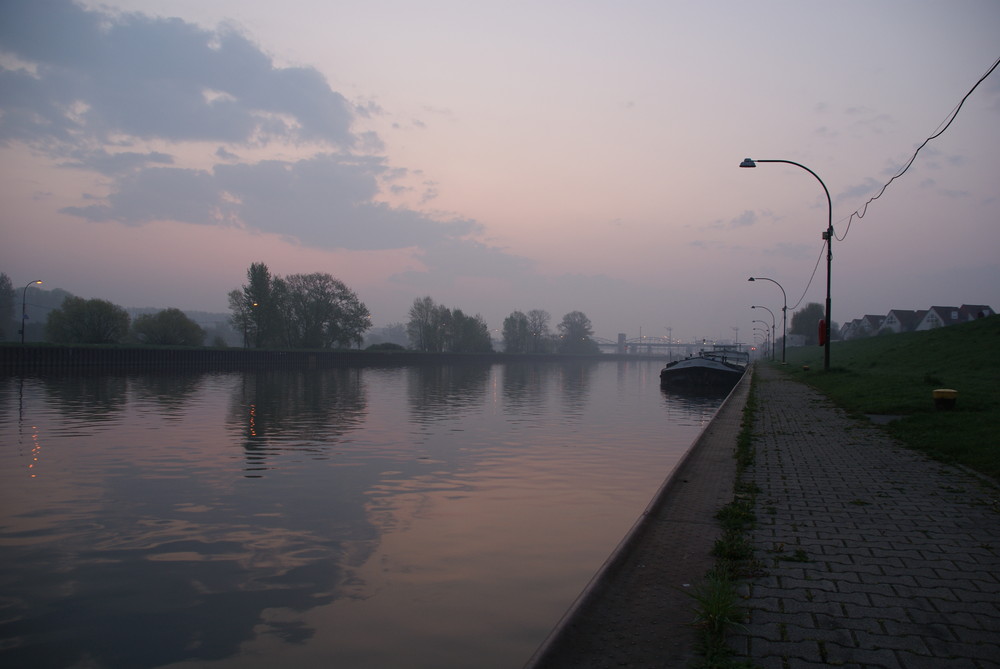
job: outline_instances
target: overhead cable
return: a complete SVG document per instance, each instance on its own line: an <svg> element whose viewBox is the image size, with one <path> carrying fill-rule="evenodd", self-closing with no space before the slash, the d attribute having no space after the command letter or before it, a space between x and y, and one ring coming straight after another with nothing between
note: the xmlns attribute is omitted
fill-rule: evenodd
<svg viewBox="0 0 1000 669"><path fill-rule="evenodd" d="M917 148L909 160L901 170L884 184L877 194L870 198L861 209L854 211L849 218L843 236L837 237L838 241L845 239L850 228L851 223L855 217L859 219L863 218L867 212L868 206L875 200L881 197L891 183L905 173L913 163L921 150L932 140L943 134L953 122L966 101L976 89L1000 64L999 57L986 72L965 95L954 109L942 123L943 127L923 141Z"/></svg>
<svg viewBox="0 0 1000 669"><path fill-rule="evenodd" d="M802 302L810 287L812 282L814 279L818 268L823 257L823 252L826 248L829 242L825 241L821 247L820 254L817 259L816 265L804 290L798 301L790 307L793 310L797 308Z"/></svg>

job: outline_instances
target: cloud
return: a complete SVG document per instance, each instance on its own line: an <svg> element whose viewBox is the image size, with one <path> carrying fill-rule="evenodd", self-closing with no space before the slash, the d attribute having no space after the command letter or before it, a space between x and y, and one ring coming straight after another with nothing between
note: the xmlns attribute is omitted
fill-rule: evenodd
<svg viewBox="0 0 1000 669"><path fill-rule="evenodd" d="M702 227L703 230L730 230L755 225L758 221L758 217L755 211L750 210L746 210L738 216L726 221L717 219Z"/></svg>
<svg viewBox="0 0 1000 669"><path fill-rule="evenodd" d="M278 68L252 41L230 29L208 31L177 19L152 18L137 13L114 16L85 10L68 1L7 0L0 11L0 50L26 66L1 69L0 142L17 140L55 152L60 144L102 140L123 135L130 138L233 143L265 142L271 140L320 142L348 148L357 141L350 128L355 109L342 95L332 90L318 70L302 67Z"/></svg>
<svg viewBox="0 0 1000 669"><path fill-rule="evenodd" d="M149 152L143 153L127 151L112 153L104 149L89 150L82 149L70 152L70 159L59 164L60 167L94 171L106 175L116 175L128 173L151 164L168 165L173 164L174 160L171 155L160 152Z"/></svg>
<svg viewBox="0 0 1000 669"><path fill-rule="evenodd" d="M136 172L125 177L118 182L118 189L107 198L105 204L98 204L81 207L69 207L62 209L62 213L78 216L94 222L112 220L131 225L137 225L153 221L166 220L203 224L213 223L212 211L218 201L218 193L213 186L211 175L207 171L176 168L148 168Z"/></svg>
<svg viewBox="0 0 1000 669"><path fill-rule="evenodd" d="M498 247L491 246L471 240L448 239L425 249L418 255L425 265L434 270L465 276L498 277L513 277L527 275L533 268L533 262L526 258L510 254Z"/></svg>
<svg viewBox="0 0 1000 669"><path fill-rule="evenodd" d="M396 284L463 287L462 278L484 286L509 285L530 296L539 289L568 295L584 286L607 293L613 282L606 277L540 278L532 260L474 240L483 228L476 220L391 206L381 200L386 191L414 190L424 205L438 196L438 184L418 171L390 165L379 154L386 149L376 132L354 130L355 120L385 113L375 102L350 103L312 67L279 67L250 39L229 27L211 31L181 20L87 10L68 1L7 0L0 5L0 145L23 143L60 166L104 175L107 193L80 196L80 204L59 211L90 222L113 221L132 227L163 221L209 226L236 226L249 231L280 235L296 243L320 249L373 250L408 249L424 268L391 277ZM426 108L432 119L455 120L451 109ZM273 145L277 159L245 159ZM409 128L427 128L423 119L413 118Z"/></svg>
<svg viewBox="0 0 1000 669"><path fill-rule="evenodd" d="M429 247L432 255L440 245L481 231L478 222L393 207L379 201L382 187L407 177L408 170L388 166L376 153L385 149L375 132L353 133L354 118L382 113L374 103L352 105L314 68L277 66L259 47L233 29L207 30L178 19L155 18L136 13L115 15L87 10L65 0L49 2L10 0L0 6L0 143L20 142L55 160L59 166L110 176L108 195L62 209L62 213L93 221L116 221L133 227L157 220L204 225L237 225L253 231L279 234L308 246L326 249L372 250ZM306 158L242 162L239 149L255 150L273 142L286 154L301 155L308 145L313 153ZM203 142L214 142L213 166L183 164L178 157L204 152ZM426 203L437 195L436 185L428 180L421 200ZM148 147L169 147L174 155Z"/></svg>
<svg viewBox="0 0 1000 669"><path fill-rule="evenodd" d="M833 198L836 203L852 202L856 202L860 203L878 192L884 183L881 183L870 177L866 177L861 183L844 188Z"/></svg>
<svg viewBox="0 0 1000 669"><path fill-rule="evenodd" d="M391 207L373 200L379 191L378 178L386 169L379 159L336 154L322 154L296 161L265 160L257 163L221 164L210 170L150 166L116 180L113 192L101 204L64 208L61 212L94 221L112 220L132 225L164 220L198 224L239 224L255 231L283 234L303 244L319 248L361 250L394 249L436 245L481 231L481 226L473 220L432 218L419 212Z"/></svg>
<svg viewBox="0 0 1000 669"><path fill-rule="evenodd" d="M734 228L745 227L754 225L757 221L757 216L755 212L750 210L745 210L742 214L730 220L728 228Z"/></svg>

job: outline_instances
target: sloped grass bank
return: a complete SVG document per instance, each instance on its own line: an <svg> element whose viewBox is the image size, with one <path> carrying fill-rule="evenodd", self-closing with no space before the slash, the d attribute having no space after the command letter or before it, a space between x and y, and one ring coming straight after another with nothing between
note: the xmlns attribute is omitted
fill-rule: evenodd
<svg viewBox="0 0 1000 669"><path fill-rule="evenodd" d="M942 461L959 463L1000 481L1000 315L969 323L922 332L883 335L865 339L833 343L831 350L831 370L823 371L823 348L809 347L788 349L786 370L789 375L818 389L840 406L851 413L900 417L887 423L886 428L897 439ZM952 410L935 409L932 392L940 387L958 390L957 403Z"/></svg>

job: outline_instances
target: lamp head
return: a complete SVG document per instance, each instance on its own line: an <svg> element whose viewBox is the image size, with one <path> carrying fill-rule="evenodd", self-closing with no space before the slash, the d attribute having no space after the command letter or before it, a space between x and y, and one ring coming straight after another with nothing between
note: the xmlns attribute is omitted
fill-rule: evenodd
<svg viewBox="0 0 1000 669"><path fill-rule="evenodd" d="M753 277L751 277L747 280L750 282L754 282L755 280L755 278Z"/></svg>
<svg viewBox="0 0 1000 669"><path fill-rule="evenodd" d="M744 168L752 168L757 167L755 163L751 158L746 158L740 163L739 167Z"/></svg>

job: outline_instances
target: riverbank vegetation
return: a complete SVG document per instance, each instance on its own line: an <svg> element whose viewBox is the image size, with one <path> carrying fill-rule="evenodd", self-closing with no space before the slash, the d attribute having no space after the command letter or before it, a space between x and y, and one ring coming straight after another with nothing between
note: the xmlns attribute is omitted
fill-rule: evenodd
<svg viewBox="0 0 1000 669"><path fill-rule="evenodd" d="M823 372L823 348L813 347L788 349L786 370L789 375L818 389L847 411L860 415L876 416L891 434L905 444L940 460L965 465L995 479L1000 479L1000 440L997 436L997 427L1000 423L1000 314L969 323L926 331L896 334L833 343L831 350L831 370ZM952 409L935 408L933 390L946 388L958 391L957 400Z"/></svg>
<svg viewBox="0 0 1000 669"><path fill-rule="evenodd" d="M756 408L756 378L753 377L744 408L734 456L736 460L736 474L733 500L718 511L715 517L722 531L721 536L715 541L712 552L715 561L704 580L694 587L691 594L695 601L693 624L697 632L697 658L693 665L699 669L740 669L751 666L733 659L734 654L726 639L736 630L741 628L748 614L738 590L740 584L760 569L747 534L756 522L755 506L758 489L754 482L743 479L746 470L753 465L756 452L753 433Z"/></svg>

